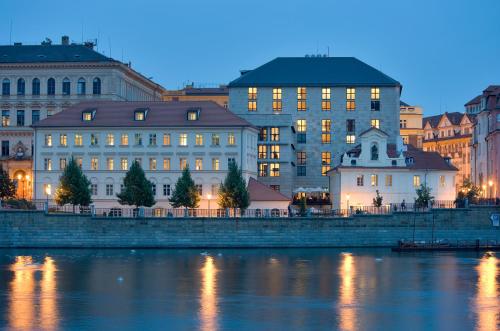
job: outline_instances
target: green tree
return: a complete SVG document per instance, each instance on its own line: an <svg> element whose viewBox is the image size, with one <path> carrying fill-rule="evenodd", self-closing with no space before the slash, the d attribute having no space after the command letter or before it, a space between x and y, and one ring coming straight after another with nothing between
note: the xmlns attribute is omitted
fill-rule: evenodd
<svg viewBox="0 0 500 331"><path fill-rule="evenodd" d="M416 206L416 207L423 208L428 207L430 202L431 204L434 200L434 196L431 195L431 188L423 184L421 184L419 188L416 189L417 199L415 200Z"/></svg>
<svg viewBox="0 0 500 331"><path fill-rule="evenodd" d="M472 183L469 179L465 179L458 193L456 201L459 205L460 204L467 199L469 203L473 204L478 202L481 193L481 189L477 186Z"/></svg>
<svg viewBox="0 0 500 331"><path fill-rule="evenodd" d="M307 204L306 197L304 196L302 196L299 201L299 214L300 216L305 217L307 213Z"/></svg>
<svg viewBox="0 0 500 331"><path fill-rule="evenodd" d="M16 188L14 182L10 179L8 173L2 168L4 167L0 165L0 199L2 200L10 198L14 196L15 194Z"/></svg>
<svg viewBox="0 0 500 331"><path fill-rule="evenodd" d="M138 162L134 161L127 172L123 181L123 188L121 192L117 194L118 202L122 205L130 205L138 207L140 206L149 207L153 206L156 202L154 198L152 187L152 183L146 178L143 170Z"/></svg>
<svg viewBox="0 0 500 331"><path fill-rule="evenodd" d="M60 178L60 182L58 187L56 190L54 199L58 205L73 204L73 212L76 205L87 206L91 203L90 182L84 174L74 158L71 159L64 170Z"/></svg>
<svg viewBox="0 0 500 331"><path fill-rule="evenodd" d="M379 190L376 190L376 196L377 197L373 198L373 206L376 207L380 207L382 206L383 198L379 193Z"/></svg>
<svg viewBox="0 0 500 331"><path fill-rule="evenodd" d="M183 207L188 208L197 208L199 204L200 198L199 193L191 176L188 165L183 170L181 177L176 182L174 190L170 199L169 200L171 205L175 208Z"/></svg>
<svg viewBox="0 0 500 331"><path fill-rule="evenodd" d="M228 173L223 183L221 183L220 188L218 194L218 203L221 208L232 208L236 209L239 208L242 212L247 209L250 204L250 198L246 182L243 177L242 172L239 168L236 162L229 162Z"/></svg>

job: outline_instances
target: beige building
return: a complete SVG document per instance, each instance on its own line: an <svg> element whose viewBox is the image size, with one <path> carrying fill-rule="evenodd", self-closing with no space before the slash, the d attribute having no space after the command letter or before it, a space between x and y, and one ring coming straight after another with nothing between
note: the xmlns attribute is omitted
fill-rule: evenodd
<svg viewBox="0 0 500 331"><path fill-rule="evenodd" d="M228 108L228 104L229 92L227 86L221 84L219 87L211 88L195 87L194 84L186 85L183 89L177 90L165 90L163 93L163 101L211 101L215 102L224 108Z"/></svg>
<svg viewBox="0 0 500 331"><path fill-rule="evenodd" d="M0 100L1 120L0 140L2 148L0 163L17 183L19 197L31 198L33 177L32 170L32 160L33 132L30 126L65 109L78 102L92 100L142 101L160 101L163 88L131 68L131 64L124 64L95 51L93 43L79 44L70 44L68 37L64 36L60 45L54 45L48 40L39 45L23 45L18 42L14 45L0 46L0 72L1 94Z"/></svg>
<svg viewBox="0 0 500 331"><path fill-rule="evenodd" d="M400 110L400 136L402 137L404 145L411 145L417 148L422 148L423 134L422 118L423 114L422 108L418 106L411 106L401 101Z"/></svg>

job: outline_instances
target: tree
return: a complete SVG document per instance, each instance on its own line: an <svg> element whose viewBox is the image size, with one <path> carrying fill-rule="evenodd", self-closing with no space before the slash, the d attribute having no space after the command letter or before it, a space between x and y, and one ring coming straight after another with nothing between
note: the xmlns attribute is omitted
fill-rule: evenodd
<svg viewBox="0 0 500 331"><path fill-rule="evenodd" d="M247 209L250 204L250 198L246 182L242 176L242 172L239 168L236 162L229 162L228 173L223 183L221 183L218 194L218 203L221 208L232 208L236 209L239 208L242 212Z"/></svg>
<svg viewBox="0 0 500 331"><path fill-rule="evenodd" d="M87 206L91 203L90 182L83 173L80 167L72 157L60 178L60 182L58 187L56 190L54 200L59 205L72 204L74 210L76 205Z"/></svg>
<svg viewBox="0 0 500 331"><path fill-rule="evenodd" d="M138 162L134 161L127 172L123 181L123 188L121 192L117 194L118 202L122 205L130 205L138 207L141 206L149 207L153 206L156 202L154 198L152 187L153 184L146 178L143 170Z"/></svg>
<svg viewBox="0 0 500 331"><path fill-rule="evenodd" d="M423 184L421 184L419 188L416 189L417 198L415 201L416 207L419 207L424 208L429 206L429 203L432 203L434 200L434 196L431 195L431 188Z"/></svg>
<svg viewBox="0 0 500 331"><path fill-rule="evenodd" d="M169 200L171 205L175 208L183 207L188 208L197 208L199 204L200 197L199 193L191 176L188 165L183 170L181 177L177 181L174 190L170 199Z"/></svg>
<svg viewBox="0 0 500 331"><path fill-rule="evenodd" d="M299 215L303 217L305 217L307 213L307 206L306 197L304 196L302 196L299 201Z"/></svg>
<svg viewBox="0 0 500 331"><path fill-rule="evenodd" d="M473 204L478 202L481 193L481 189L477 186L472 183L469 179L465 179L457 195L456 201L457 205L464 205L465 199L467 199L469 203Z"/></svg>
<svg viewBox="0 0 500 331"><path fill-rule="evenodd" d="M373 198L373 203L374 207L380 207L382 206L383 198L379 193L379 190L376 190L376 196L377 197Z"/></svg>
<svg viewBox="0 0 500 331"><path fill-rule="evenodd" d="M16 187L14 183L9 177L8 173L2 168L4 167L0 165L0 199L2 200L6 199L11 198L15 195Z"/></svg>

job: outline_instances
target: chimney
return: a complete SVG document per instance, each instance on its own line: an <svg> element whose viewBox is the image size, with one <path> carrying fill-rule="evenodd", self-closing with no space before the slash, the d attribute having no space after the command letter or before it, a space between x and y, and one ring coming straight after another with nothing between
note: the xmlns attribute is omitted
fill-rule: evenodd
<svg viewBox="0 0 500 331"><path fill-rule="evenodd" d="M14 46L22 46L22 43L20 42L14 42Z"/></svg>
<svg viewBox="0 0 500 331"><path fill-rule="evenodd" d="M61 45L69 45L69 36L65 35L61 37Z"/></svg>

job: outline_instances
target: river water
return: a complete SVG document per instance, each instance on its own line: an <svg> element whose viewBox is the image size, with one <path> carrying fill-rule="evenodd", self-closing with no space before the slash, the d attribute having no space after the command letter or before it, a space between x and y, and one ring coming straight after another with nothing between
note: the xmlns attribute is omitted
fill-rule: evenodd
<svg viewBox="0 0 500 331"><path fill-rule="evenodd" d="M469 330L490 331L500 329L500 253L393 253L388 249L292 249L214 250L11 250L0 250L0 329L25 330L207 330Z"/></svg>

